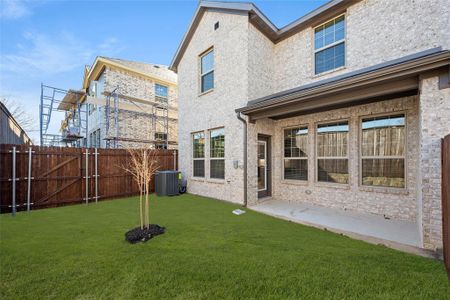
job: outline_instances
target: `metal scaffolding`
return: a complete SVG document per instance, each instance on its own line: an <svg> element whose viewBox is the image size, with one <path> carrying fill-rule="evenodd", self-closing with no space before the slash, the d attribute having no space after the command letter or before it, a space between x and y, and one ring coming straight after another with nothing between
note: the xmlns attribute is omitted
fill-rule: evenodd
<svg viewBox="0 0 450 300"><path fill-rule="evenodd" d="M89 116L89 105L100 105L100 108L104 102L104 124L99 125L105 129L103 136L106 143L106 148L120 148L129 143L139 145L148 144L155 148L169 149L169 145L176 145L176 141L169 141L169 134L170 122L177 122L176 118L169 118L169 109L175 109L169 106L168 97L155 96L153 101L131 97L119 93L119 86L111 92L102 92L103 99L87 94L83 91L61 89L41 84L40 125L41 146L59 146L90 147ZM148 128L142 128L146 134L144 138L141 134L141 138L137 132L121 132L121 121L124 125L129 119L134 119L138 114L148 119ZM55 112L65 113L58 133L55 123Z"/></svg>
<svg viewBox="0 0 450 300"><path fill-rule="evenodd" d="M105 112L105 128L106 132L105 137L107 148L119 148L123 146L120 142L127 142L143 144L150 144L155 148L161 148L168 149L170 144L176 144L176 141L169 141L169 121L176 121L176 119L169 117L169 108L168 98L156 97L154 101L145 100L123 95L118 92L119 88L117 87L110 93L106 93ZM152 137L145 139L140 139L128 136L120 131L120 122L124 122L129 118L133 118L135 114L147 114L151 121L151 130L149 133ZM121 106L125 102L135 107L133 110L122 109ZM132 113L128 118L121 116L119 120L119 115L125 111ZM143 104L147 108L143 109Z"/></svg>
<svg viewBox="0 0 450 300"><path fill-rule="evenodd" d="M67 90L45 85L41 83L40 116L40 142L41 146L83 146L80 141L84 133L88 133L88 114L87 107L82 109L81 101L84 96L84 91ZM56 133L56 128L52 128L50 125L56 112L64 113L65 119Z"/></svg>

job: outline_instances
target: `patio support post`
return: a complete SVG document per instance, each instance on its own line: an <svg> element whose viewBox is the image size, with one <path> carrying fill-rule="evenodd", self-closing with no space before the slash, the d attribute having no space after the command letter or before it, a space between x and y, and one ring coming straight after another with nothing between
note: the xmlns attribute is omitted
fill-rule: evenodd
<svg viewBox="0 0 450 300"><path fill-rule="evenodd" d="M243 131L243 153L244 151L243 158L243 168L244 168L243 172L243 176L244 200L244 207L247 207L247 121L241 116L240 112L237 112L237 118L242 122L244 126Z"/></svg>

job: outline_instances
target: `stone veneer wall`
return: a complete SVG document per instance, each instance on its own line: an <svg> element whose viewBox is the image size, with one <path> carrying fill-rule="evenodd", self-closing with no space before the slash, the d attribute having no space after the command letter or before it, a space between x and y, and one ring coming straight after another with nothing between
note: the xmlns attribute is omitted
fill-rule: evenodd
<svg viewBox="0 0 450 300"><path fill-rule="evenodd" d="M291 202L303 202L340 209L347 209L360 212L377 214L403 220L416 221L417 209L417 183L419 142L418 135L419 131L418 116L418 96L411 96L402 98L312 114L276 121L258 120L251 136L252 152L249 156L249 169L256 170L256 139L257 133L271 134L272 138L272 193L274 198ZM371 115L387 114L401 112L406 113L407 130L406 183L406 189L393 189L378 187L364 187L359 184L360 169L359 152L360 117ZM337 121L340 120L349 120L349 185L320 183L316 182L315 137L315 130L317 123ZM283 130L285 128L308 125L308 181L284 180L282 172L283 168ZM251 204L255 204L257 175L254 171L250 181L249 192L252 196Z"/></svg>
<svg viewBox="0 0 450 300"><path fill-rule="evenodd" d="M421 51L440 46L446 49L450 49L450 36L449 23L450 7L447 0L416 0L412 1L390 0L363 0L349 7L346 13L346 67L339 70L328 72L318 75L314 75L314 51L313 47L314 29L310 27L276 44L274 48L274 59L272 63L276 66L273 78L275 85L272 93L292 88L312 82L328 78L398 58Z"/></svg>
<svg viewBox="0 0 450 300"><path fill-rule="evenodd" d="M419 187L419 194L421 197L421 211L423 243L425 248L434 249L442 248L442 219L441 196L441 139L450 133L450 88L439 90L438 82L439 78L434 74L430 74L422 77L420 91L419 119L421 128L420 135L420 162L421 166L419 179L417 183Z"/></svg>
<svg viewBox="0 0 450 300"><path fill-rule="evenodd" d="M188 192L228 201L242 203L243 197L242 163L243 159L243 125L236 117L235 109L245 105L247 101L248 78L247 74L248 58L248 15L236 13L221 13L213 11L206 11L178 67L179 97L180 122L179 131L179 167L188 181ZM217 127L225 127L225 180L219 180L211 179L209 175L209 137L206 141L205 178L192 178L192 132L204 131L207 138L208 130ZM203 94L200 93L200 80L199 73L200 55L214 46L214 78L215 83L214 90ZM215 31L213 25L219 21L219 28ZM237 161L238 167L234 168Z"/></svg>
<svg viewBox="0 0 450 300"><path fill-rule="evenodd" d="M243 150L242 135L242 125L236 118L235 109L246 105L247 101L277 92L377 64L438 46L450 49L450 35L447 24L450 9L445 0L419 0L408 2L384 0L363 0L349 7L346 16L347 23L346 50L346 68L317 76L313 74L313 28L308 28L274 45L250 23L246 14L223 12L212 9L205 12L178 66L180 115L179 139L180 151L179 163L180 169L188 179L189 192L229 201L242 203L243 180L242 159ZM431 180L430 192L422 191L419 171L424 155L419 156L419 106L417 97L404 98L279 121L265 120L248 125L248 204L257 203L256 182L256 145L258 132L272 136L274 165L273 170L274 196L294 201L301 195L307 200L322 205L386 215L400 219L421 222L422 206L421 193L437 194L439 190L435 180ZM408 126L407 188L403 191L392 192L380 189L358 187L358 160L353 159L350 165L350 186L343 188L318 187L312 180L306 186L281 182L281 130L283 126L310 123L310 133L314 131L313 122L350 117L352 153L357 155L357 132L359 116L380 112L387 112L406 109ZM206 158L206 179L192 179L192 132L203 131L225 125L225 177L224 181L209 180L208 156ZM201 95L199 91L199 55L211 47L215 49L215 91ZM436 219L440 212L437 208L423 213ZM430 227L424 220L424 230L433 230L437 233L438 223ZM314 174L314 161L311 162L310 174ZM215 22L220 22L219 30L214 30ZM209 142L206 138L206 154L209 148ZM232 167L237 160L239 168ZM311 190L311 195L307 195L306 190ZM433 203L437 203L437 198L433 198ZM424 237L424 245L428 245Z"/></svg>
<svg viewBox="0 0 450 300"><path fill-rule="evenodd" d="M147 78L110 68L106 68L104 72L104 92L111 92L118 86L118 93L127 96L140 99L154 101L155 95L155 82ZM152 120L150 114L143 112L137 112L119 109L119 137L150 140L154 139L154 134L152 131ZM174 118L178 118L178 109L177 88L173 85L169 85L169 117ZM169 140L177 141L178 129L177 131L178 123L175 121L169 121ZM121 141L119 144L120 147L143 147L151 145L147 143ZM100 117L102 121L101 132L101 137L102 141L106 137L105 118L105 109L101 106L100 113ZM110 132L114 133L114 115L111 111L110 118ZM163 127L157 122L156 131L163 131ZM120 103L132 103L127 100L118 98ZM151 105L138 104L147 107L151 112ZM169 146L169 148L178 148L175 146ZM91 128L90 131L97 129Z"/></svg>

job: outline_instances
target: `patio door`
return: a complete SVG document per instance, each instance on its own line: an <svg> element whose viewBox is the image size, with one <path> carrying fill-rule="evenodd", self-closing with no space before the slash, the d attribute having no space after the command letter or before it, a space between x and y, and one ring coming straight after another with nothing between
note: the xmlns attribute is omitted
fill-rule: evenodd
<svg viewBox="0 0 450 300"><path fill-rule="evenodd" d="M271 158L270 151L270 137L266 136L258 135L257 152L257 178L258 194L258 198L267 197L271 195L271 165L270 156Z"/></svg>

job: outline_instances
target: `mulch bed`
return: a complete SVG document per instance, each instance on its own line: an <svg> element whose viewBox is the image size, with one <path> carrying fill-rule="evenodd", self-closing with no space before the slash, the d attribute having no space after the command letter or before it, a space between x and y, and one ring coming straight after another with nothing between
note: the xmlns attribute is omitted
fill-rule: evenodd
<svg viewBox="0 0 450 300"><path fill-rule="evenodd" d="M126 231L125 237L126 241L133 244L139 242L145 242L149 240L155 236L162 234L165 232L165 227L162 227L156 224L150 224L149 228L148 229L146 228L142 229L139 227L137 227L127 232Z"/></svg>

